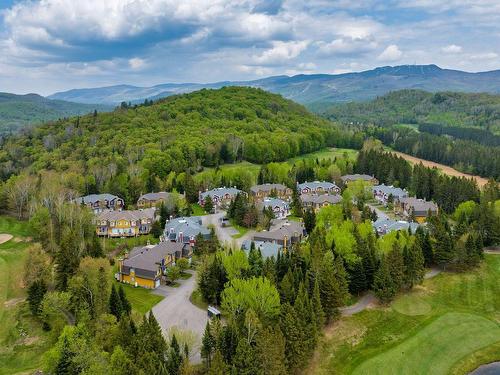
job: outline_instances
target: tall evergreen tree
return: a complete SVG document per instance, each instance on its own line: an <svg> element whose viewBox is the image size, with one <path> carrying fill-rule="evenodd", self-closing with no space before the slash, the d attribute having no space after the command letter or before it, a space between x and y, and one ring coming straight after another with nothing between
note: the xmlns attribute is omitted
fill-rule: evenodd
<svg viewBox="0 0 500 375"><path fill-rule="evenodd" d="M286 375L287 373L285 363L285 340L279 326L276 329L266 328L259 332L256 339L256 362L257 368L256 375Z"/></svg>
<svg viewBox="0 0 500 375"><path fill-rule="evenodd" d="M171 339L169 352L168 359L168 363L169 375L180 375L180 369L182 362L183 358L180 349L175 333Z"/></svg>
<svg viewBox="0 0 500 375"><path fill-rule="evenodd" d="M114 284L113 283L111 290L111 292L109 300L109 312L117 318L117 320L120 320L123 311L123 307L121 303L121 300L119 295L116 291Z"/></svg>
<svg viewBox="0 0 500 375"><path fill-rule="evenodd" d="M391 301L395 296L397 292L397 287L393 281L391 275L390 266L386 255L381 260L380 265L375 274L374 279L374 284L373 288L376 296L379 298L382 303L387 303Z"/></svg>
<svg viewBox="0 0 500 375"><path fill-rule="evenodd" d="M294 308L290 304L286 303L282 305L280 323L281 330L285 339L285 354L286 364L289 371L291 373L302 367L305 363L305 356L306 350L304 350L304 339L306 334Z"/></svg>
<svg viewBox="0 0 500 375"><path fill-rule="evenodd" d="M120 300L120 304L122 309L122 313L124 313L128 315L130 315L132 308L130 303L127 298L123 288L121 284L118 289L118 296Z"/></svg>
<svg viewBox="0 0 500 375"><path fill-rule="evenodd" d="M404 265L404 284L406 288L411 289L415 285L420 284L423 280L425 273L424 263L424 259L421 248L417 242L412 245L404 247L403 251Z"/></svg>

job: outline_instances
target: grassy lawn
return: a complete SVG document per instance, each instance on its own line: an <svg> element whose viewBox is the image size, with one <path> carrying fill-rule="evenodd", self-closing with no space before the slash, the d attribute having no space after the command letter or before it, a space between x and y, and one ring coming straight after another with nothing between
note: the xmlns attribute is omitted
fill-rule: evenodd
<svg viewBox="0 0 500 375"><path fill-rule="evenodd" d="M208 304L204 301L202 296L199 290L197 289L193 291L190 297L190 302L194 305L201 309L205 310L208 308Z"/></svg>
<svg viewBox="0 0 500 375"><path fill-rule="evenodd" d="M24 270L24 264L29 242L20 242L19 238L29 237L30 233L26 222L22 222L6 217L0 217L0 233L6 233L14 235L14 239L0 245L0 370L0 374L12 374L24 372L31 373L40 366L42 354L49 348L51 343L47 334L42 330L39 322L31 316L28 306L24 301L26 294L22 281Z"/></svg>
<svg viewBox="0 0 500 375"><path fill-rule="evenodd" d="M426 281L411 292L400 296L389 306L364 311L351 317L343 318L325 331L324 337L318 347L317 355L307 373L326 374L336 373L349 374L465 374L482 364L500 359L500 287L498 280L500 273L500 256L486 255L486 261L479 270L461 274L442 274Z"/></svg>
<svg viewBox="0 0 500 375"><path fill-rule="evenodd" d="M139 314L143 315L149 311L155 305L161 301L164 297L154 294L150 290L139 287L136 288L130 285L126 284L119 284L123 287L127 297L132 305L132 309Z"/></svg>
<svg viewBox="0 0 500 375"><path fill-rule="evenodd" d="M350 159L354 161L356 158L359 151L351 149L335 148L326 148L326 149L289 159L288 163L292 164L298 161L305 159L316 159L320 160L325 159L333 159L336 157L343 157L345 156Z"/></svg>
<svg viewBox="0 0 500 375"><path fill-rule="evenodd" d="M235 223L235 221L231 219L230 222L232 227L238 231L238 234L233 235L232 238L236 238L234 239L240 238L245 235L248 231L249 229L239 225Z"/></svg>
<svg viewBox="0 0 500 375"><path fill-rule="evenodd" d="M102 238L101 241L102 247L103 245L104 254L107 254L113 251L119 247L127 247L129 250L136 246L146 245L149 240L153 244L158 243L159 239L155 238L151 235L146 235L144 236L133 237L125 238Z"/></svg>
<svg viewBox="0 0 500 375"><path fill-rule="evenodd" d="M202 216L207 215L207 213L200 205L196 203L197 204L192 204L191 207L193 211L192 217L193 216Z"/></svg>
<svg viewBox="0 0 500 375"><path fill-rule="evenodd" d="M301 222L303 218L296 216L291 215L286 217L287 220L297 222Z"/></svg>

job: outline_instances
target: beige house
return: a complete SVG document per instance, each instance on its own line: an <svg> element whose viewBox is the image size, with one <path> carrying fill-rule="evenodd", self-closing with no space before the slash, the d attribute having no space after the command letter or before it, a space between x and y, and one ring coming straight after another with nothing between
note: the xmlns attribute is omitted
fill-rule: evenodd
<svg viewBox="0 0 500 375"><path fill-rule="evenodd" d="M265 183L267 184L256 185L251 187L250 191L252 198L256 201L261 201L269 197L275 197L284 200L288 200L292 198L293 190L289 188L282 184L277 184Z"/></svg>

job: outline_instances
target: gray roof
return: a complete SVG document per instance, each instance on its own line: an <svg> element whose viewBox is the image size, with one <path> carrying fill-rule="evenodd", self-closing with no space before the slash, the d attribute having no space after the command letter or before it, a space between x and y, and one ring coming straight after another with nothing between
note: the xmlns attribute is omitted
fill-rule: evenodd
<svg viewBox="0 0 500 375"><path fill-rule="evenodd" d="M297 235L302 236L304 232L304 226L302 222L286 221L279 227L270 231L266 231L258 232L253 236L256 241L267 241L282 240L285 236L289 239Z"/></svg>
<svg viewBox="0 0 500 375"><path fill-rule="evenodd" d="M125 219L125 220L134 221L144 219L155 219L155 208L146 208L148 209L115 211L109 210L104 211L97 216L97 220L102 220L113 221Z"/></svg>
<svg viewBox="0 0 500 375"><path fill-rule="evenodd" d="M321 204L329 203L330 204L336 204L341 202L342 198L340 195L335 195L323 194L319 195L315 194L302 194L300 197L302 202L304 203Z"/></svg>
<svg viewBox="0 0 500 375"><path fill-rule="evenodd" d="M213 200L214 196L217 196L221 198L225 196L227 194L232 197L237 195L238 193L242 193L242 191L238 189L230 187L229 188L223 187L219 188L217 188L203 192L199 195L201 195L201 199L203 200L208 196L210 196Z"/></svg>
<svg viewBox="0 0 500 375"><path fill-rule="evenodd" d="M156 201L160 199L167 199L170 195L170 193L166 192L151 192L153 193L148 193L144 194L139 197L139 200Z"/></svg>
<svg viewBox="0 0 500 375"><path fill-rule="evenodd" d="M287 189L286 185L281 184L269 183L265 183L267 184L255 185L250 188L252 192L256 193L260 191L268 192L269 193L273 191L283 191Z"/></svg>
<svg viewBox="0 0 500 375"><path fill-rule="evenodd" d="M123 261L122 273L129 274L130 268L134 268L135 272L138 276L154 278L160 264L168 255L182 254L183 250L186 245L182 243L168 242L160 242L159 244L134 247L129 254L129 257Z"/></svg>
<svg viewBox="0 0 500 375"><path fill-rule="evenodd" d="M433 202L431 201L427 201L422 199L418 199L414 197L406 197L408 198L404 198L400 199L400 202L413 208L414 212L417 213L426 213L430 210L431 212L435 212L438 210L438 206Z"/></svg>
<svg viewBox="0 0 500 375"><path fill-rule="evenodd" d="M375 176L371 176L366 174L352 174L348 175L340 176L343 182L360 180L369 181L373 180Z"/></svg>
<svg viewBox="0 0 500 375"><path fill-rule="evenodd" d="M257 241L253 241L256 249L259 249L263 258L268 258L273 256L277 257L278 253L283 249L283 246L275 243L269 242ZM242 249L248 254L250 250L252 241L250 240L245 240L242 244Z"/></svg>
<svg viewBox="0 0 500 375"><path fill-rule="evenodd" d="M396 198L403 198L408 196L408 192L406 190L396 187L392 186L388 186L384 184L380 184L382 185L377 185L372 187L372 191L374 192L378 192L379 191L387 195L391 195Z"/></svg>
<svg viewBox="0 0 500 375"><path fill-rule="evenodd" d="M319 181L307 182L306 180L306 182L299 184L298 187L301 190L305 188L308 188L312 190L316 190L317 188L321 188L324 190L334 189L336 188L338 189L337 185L331 182L325 181Z"/></svg>
<svg viewBox="0 0 500 375"><path fill-rule="evenodd" d="M107 201L109 202L116 199L122 199L115 195L104 193L102 194L93 194L76 198L75 201L79 203L89 204L94 204L100 201Z"/></svg>
<svg viewBox="0 0 500 375"><path fill-rule="evenodd" d="M380 232L384 232L388 233L392 231L405 230L411 229L412 233L414 233L420 225L414 222L401 221L401 220L398 221L387 218L383 218L376 221L372 223L373 228Z"/></svg>
<svg viewBox="0 0 500 375"><path fill-rule="evenodd" d="M206 227L202 225L201 217L179 217L166 222L165 229L165 237L172 239L176 238L171 238L171 234L177 235L182 232L184 238L195 237L199 234L206 236L210 235L210 230Z"/></svg>
<svg viewBox="0 0 500 375"><path fill-rule="evenodd" d="M263 200L261 204L263 208L266 208L271 207L273 210L275 207L279 207L281 209L289 209L289 204L286 202L280 199L276 198L267 198Z"/></svg>

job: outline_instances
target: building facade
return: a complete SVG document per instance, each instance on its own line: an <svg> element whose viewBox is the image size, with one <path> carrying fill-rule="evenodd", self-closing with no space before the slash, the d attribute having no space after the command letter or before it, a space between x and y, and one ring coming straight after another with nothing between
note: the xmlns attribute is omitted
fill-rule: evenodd
<svg viewBox="0 0 500 375"><path fill-rule="evenodd" d="M232 200L239 194L247 194L242 191L236 188L232 188L220 187L222 188L217 188L203 192L199 192L199 204L203 207L205 203L205 198L210 197L215 207L227 207Z"/></svg>
<svg viewBox="0 0 500 375"><path fill-rule="evenodd" d="M169 199L170 195L170 193L164 192L159 192L155 193L150 193L144 194L140 196L137 202L137 207L140 208L158 207L163 203L164 203Z"/></svg>
<svg viewBox="0 0 500 375"><path fill-rule="evenodd" d="M331 205L340 203L342 201L342 197L337 194L333 195L325 194L317 195L319 194L302 194L300 197L303 207L305 208L314 210L316 212L322 208Z"/></svg>
<svg viewBox="0 0 500 375"><path fill-rule="evenodd" d="M145 288L152 289L159 287L166 270L169 266L174 265L176 260L180 258L190 258L192 254L192 249L188 244L169 242L160 242L159 244L142 246L133 248L129 254L125 254L124 259L119 259L119 265L118 280L121 282Z"/></svg>
<svg viewBox="0 0 500 375"><path fill-rule="evenodd" d="M297 185L297 188L300 194L336 194L340 193L340 189L335 183L324 181L316 181L312 182L305 182Z"/></svg>
<svg viewBox="0 0 500 375"><path fill-rule="evenodd" d="M156 219L155 214L155 207L142 210L105 211L98 214L95 220L97 235L103 237L135 237L141 235L149 234L153 224Z"/></svg>
<svg viewBox="0 0 500 375"><path fill-rule="evenodd" d="M270 197L275 197L283 200L287 200L291 199L293 193L292 189L291 189L286 186L282 184L275 184L267 183L265 184L257 185L250 187L250 193L254 201L258 202Z"/></svg>
<svg viewBox="0 0 500 375"><path fill-rule="evenodd" d="M95 213L100 213L107 210L118 211L124 209L124 200L117 196L110 194L105 193L103 194L95 194L79 197L74 200L75 203L84 205L88 207Z"/></svg>
<svg viewBox="0 0 500 375"><path fill-rule="evenodd" d="M276 198L266 198L259 204L260 210L267 209L271 209L274 214L274 217L278 219L282 219L290 215L290 207L288 203L283 200Z"/></svg>
<svg viewBox="0 0 500 375"><path fill-rule="evenodd" d="M381 203L381 204L386 205L392 200L392 203L397 203L400 199L408 197L408 193L406 190L392 186L388 186L384 184L379 185L372 186L372 191L375 199Z"/></svg>
<svg viewBox="0 0 500 375"><path fill-rule="evenodd" d="M438 206L434 202L416 198L414 197L409 197L405 198L401 198L395 206L395 212L400 215L410 220L413 220L419 223L425 222L428 216L436 215L438 212Z"/></svg>

